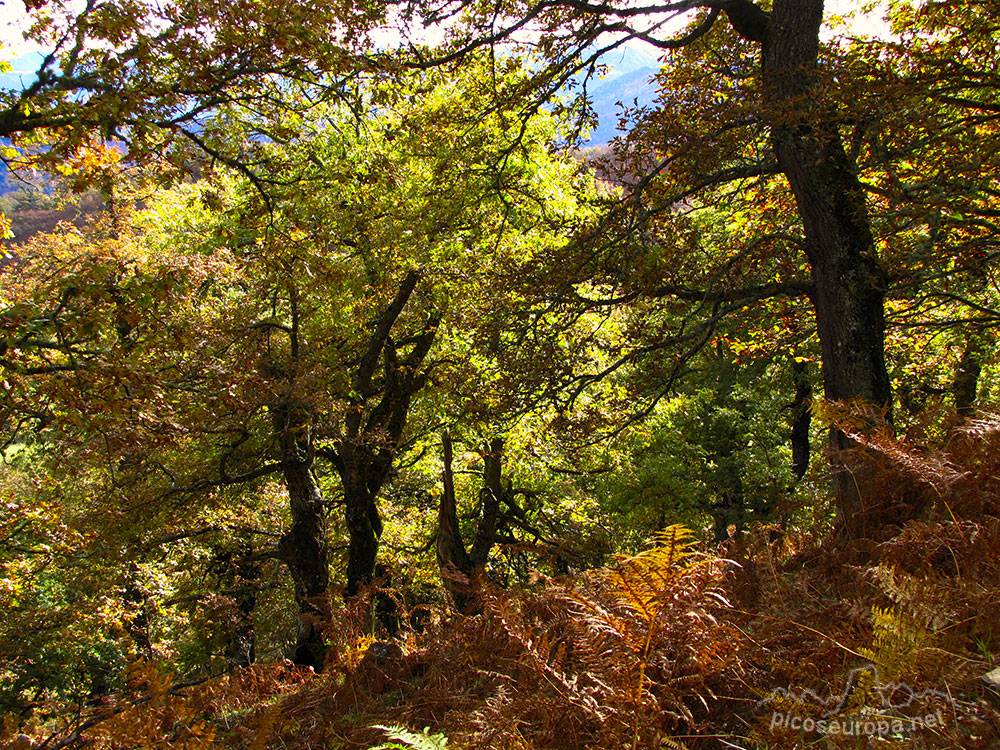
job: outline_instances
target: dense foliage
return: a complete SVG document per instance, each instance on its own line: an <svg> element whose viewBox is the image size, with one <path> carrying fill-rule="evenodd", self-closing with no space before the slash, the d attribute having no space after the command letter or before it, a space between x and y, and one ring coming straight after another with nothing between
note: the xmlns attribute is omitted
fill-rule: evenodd
<svg viewBox="0 0 1000 750"><path fill-rule="evenodd" d="M1 205L19 233L0 266L0 747L611 748L995 747L1000 742L998 417L998 64L995 2L891 2L879 38L854 32L812 0L627 3L490 3L110 2L32 2L33 38L54 50L26 90L0 92L4 165L31 179ZM622 113L630 130L599 154L576 151L589 116L584 94L606 51L629 42L663 51L657 101Z"/></svg>

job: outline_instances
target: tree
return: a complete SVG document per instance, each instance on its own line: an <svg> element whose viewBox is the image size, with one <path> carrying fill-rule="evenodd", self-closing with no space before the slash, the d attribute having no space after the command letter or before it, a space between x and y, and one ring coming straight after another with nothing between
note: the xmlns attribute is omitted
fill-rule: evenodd
<svg viewBox="0 0 1000 750"><path fill-rule="evenodd" d="M995 32L992 19L997 9L995 3L978 3L960 7L941 3L901 4L890 6L888 17L900 38L866 46L857 53L871 72L867 78L880 103L869 115L868 186L876 211L880 233L886 235L893 286L889 321L914 341L907 352L893 346L896 368L907 374L906 405L911 410L929 394L951 392L960 415L968 416L976 400L979 371L991 359L982 346L1000 321L996 294L997 228L995 204L996 158L1000 144L995 101L1000 82L994 71Z"/></svg>
<svg viewBox="0 0 1000 750"><path fill-rule="evenodd" d="M25 3L35 22L28 35L47 51L32 82L25 89L0 92L0 138L11 139L17 145L43 142L52 150L42 163L51 165L74 154L78 147L90 145L95 137L126 142L133 157L164 156L179 142L214 151L202 129L220 107L236 105L247 109L278 104L266 84L279 80L289 86L298 81L316 83L319 73L354 78L358 70L347 48L364 36L376 16L373 8L337 8L319 3L281 2L220 3L216 2L89 2L84 5L58 0Z"/></svg>
<svg viewBox="0 0 1000 750"><path fill-rule="evenodd" d="M4 401L9 430L34 426L45 440L102 466L110 486L131 505L177 513L178 498L202 499L219 489L281 477L288 493L289 525L275 551L288 566L300 612L299 660L321 665L319 621L329 584L328 514L339 494L348 540L345 593L352 595L373 578L382 524L377 501L411 435L422 429L409 422L417 401L437 370L465 356L461 350L436 352L443 331L465 327L483 296L503 289L498 280L562 245L561 232L581 216L574 185L575 163L549 155L553 123L539 120L514 149L507 150L503 115L471 116L462 108L492 85L476 69L412 76L407 89L360 91L358 103L372 114L360 120L340 105L314 106L310 118L297 121L285 143L265 144L275 188L268 196L226 175L149 199L150 207L129 225L119 221L101 242L72 234L48 242L22 270L6 312L8 343L0 362L16 386Z"/></svg>
<svg viewBox="0 0 1000 750"><path fill-rule="evenodd" d="M441 56L418 61L425 66L459 57L467 50L512 41L527 32L538 34L538 65L533 97L521 110L526 116L556 89L576 78L583 86L596 73L601 53L634 39L668 52L660 79L662 97L655 111L637 114L641 122L617 151L629 186L602 229L581 239L581 278L592 279L598 255L611 256L597 280L612 292L602 300L619 299L630 294L620 269L627 263L644 279L631 282L648 296L670 296L709 307L708 326L722 314L738 314L766 299L809 299L820 343L825 398L832 401L866 402L891 421L893 396L885 355L886 300L892 277L885 264L894 257L878 199L867 180L874 165L866 158L882 132L865 91L885 92L877 77L887 66L870 64L880 47L870 43L864 56L855 47L822 45L823 0L777 0L769 10L748 0L673 2L653 6L553 1L507 8L502 15L489 3L462 5L466 21ZM758 214L756 223L730 235L738 244L714 269L727 275L665 273L664 284L650 280L664 254L680 258L693 241L684 228L680 207L696 210L728 201ZM868 534L865 505L874 489L873 476L833 460L840 526L847 535ZM982 96L946 85L940 100L988 112ZM914 80L908 89L895 89L895 96L923 99L933 88ZM682 334L665 336L659 351L671 344L689 347L696 339L689 326ZM833 429L830 443L838 455L858 446ZM671 33L673 20L701 12L685 31ZM424 23L440 23L450 10L425 10ZM732 275L746 268L754 269L746 285ZM906 147L930 154L921 138ZM707 286L691 282L707 277Z"/></svg>

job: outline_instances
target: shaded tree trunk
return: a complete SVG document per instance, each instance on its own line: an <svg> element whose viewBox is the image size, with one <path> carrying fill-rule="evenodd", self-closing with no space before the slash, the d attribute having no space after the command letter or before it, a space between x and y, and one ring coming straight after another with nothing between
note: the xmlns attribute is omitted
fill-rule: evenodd
<svg viewBox="0 0 1000 750"><path fill-rule="evenodd" d="M453 448L450 434L446 430L442 435L443 463L442 481L443 489L438 511L438 529L436 541L436 554L443 584L450 595L458 611L465 611L475 596L468 579L473 573L473 567L462 538L458 519L453 470Z"/></svg>
<svg viewBox="0 0 1000 750"><path fill-rule="evenodd" d="M372 581L376 566L379 541L382 531L382 524L373 493L369 490L363 458L358 461L353 450L341 452L345 468L342 478L345 496L345 517L349 540L348 544L347 587L345 593L349 597L357 594L361 586Z"/></svg>
<svg viewBox="0 0 1000 750"><path fill-rule="evenodd" d="M254 617L257 600L257 594L261 571L259 563L252 559L253 553L252 545L244 542L235 553L231 550L221 553L217 556L219 585L227 594L231 595L235 605L235 611L226 636L225 655L227 663L232 667L248 667L256 661L255 646Z"/></svg>
<svg viewBox="0 0 1000 750"><path fill-rule="evenodd" d="M254 584L246 582L254 580L259 573L259 566L243 564L237 567L237 576L245 581L239 586L234 595L237 609L237 621L230 635L226 651L226 659L233 667L248 667L256 661L254 617L257 599L257 592Z"/></svg>
<svg viewBox="0 0 1000 750"><path fill-rule="evenodd" d="M410 271L401 281L394 297L378 318L352 380L351 405L345 418L344 431L334 450L324 451L324 455L332 461L341 479L345 500L345 519L349 537L346 596L355 596L362 586L371 582L375 573L382 524L377 505L377 498L392 471L393 464L406 424L413 396L420 391L427 379L424 363L436 337L441 315L432 309L418 332L397 343L392 334L400 315L409 301L421 277L418 271ZM398 354L404 343L410 348L404 357Z"/></svg>
<svg viewBox="0 0 1000 750"><path fill-rule="evenodd" d="M978 391L978 385L982 367L981 363L982 353L981 342L971 338L966 344L954 378L952 390L958 415L964 420L973 414Z"/></svg>
<svg viewBox="0 0 1000 750"><path fill-rule="evenodd" d="M741 532L743 523L744 503L741 488L733 491L726 491L722 493L720 499L712 505L713 527L713 534L714 542L718 544L730 539L729 525L735 525L735 537L739 537Z"/></svg>
<svg viewBox="0 0 1000 750"><path fill-rule="evenodd" d="M801 480L808 470L811 450L810 439L811 417L809 402L812 396L812 385L807 375L807 369L804 362L792 359L792 372L794 387L794 394L791 406L791 433L790 437L792 457L792 470L797 479Z"/></svg>
<svg viewBox="0 0 1000 750"><path fill-rule="evenodd" d="M823 0L775 0L763 46L763 76L766 100L773 102L772 137L778 163L793 192L805 235L805 250L811 266L815 289L813 301L821 346L825 397L830 400L862 400L888 412L893 398L884 355L884 300L888 280L876 257L864 193L835 124L815 100L819 41ZM862 467L850 471L838 455L855 445L842 432L832 429L830 441L834 451L833 467L839 526L849 537L867 534L866 505L871 501L875 477Z"/></svg>
<svg viewBox="0 0 1000 750"><path fill-rule="evenodd" d="M131 611L131 615L126 615L122 623L123 627L134 643L138 654L143 657L151 660L153 656L152 643L149 631L150 624L149 611L149 595L142 583L138 564L133 563L122 592L122 599Z"/></svg>
<svg viewBox="0 0 1000 750"><path fill-rule="evenodd" d="M364 421L361 406L347 418L347 433L351 438L341 443L336 465L341 477L345 502L345 519L349 537L346 597L355 596L362 586L372 582L375 574L380 537L384 528L376 501L392 470L398 444L404 429L409 410L412 391L422 386L422 378L419 383L401 380L396 372L390 370L386 373L383 397ZM386 352L386 368L396 368L394 353ZM394 347L390 338L386 343L387 347Z"/></svg>
<svg viewBox="0 0 1000 750"><path fill-rule="evenodd" d="M480 494L482 509L471 549L467 551L459 527L452 466L453 450L450 434L446 431L442 435L444 465L442 478L443 490L438 512L437 557L443 583L451 596L458 611L470 613L475 599L474 580L485 569L490 553L498 538L503 517L501 505L505 503L513 507L512 490L503 486L502 475L503 439L497 436L481 448L484 462L483 485Z"/></svg>
<svg viewBox="0 0 1000 750"><path fill-rule="evenodd" d="M471 565L477 568L484 568L488 560L489 554L496 541L501 512L501 503L511 493L502 486L502 461L504 446L503 438L496 437L483 447L484 473L484 485L481 493L482 513L469 557Z"/></svg>
<svg viewBox="0 0 1000 750"><path fill-rule="evenodd" d="M329 583L329 566L326 516L322 493L312 471L313 457L308 435L308 421L298 409L286 405L273 409L272 416L280 442L282 471L286 483L291 514L291 527L281 540L279 550L293 580L294 592L299 614L294 662L321 670L326 649L321 634Z"/></svg>

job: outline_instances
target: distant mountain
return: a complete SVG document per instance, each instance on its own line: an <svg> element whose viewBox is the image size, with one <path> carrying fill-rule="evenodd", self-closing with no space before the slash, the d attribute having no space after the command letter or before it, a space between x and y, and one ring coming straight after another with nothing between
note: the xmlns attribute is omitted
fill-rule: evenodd
<svg viewBox="0 0 1000 750"><path fill-rule="evenodd" d="M640 69L647 68L658 70L661 65L662 53L650 46L637 41L634 45L629 44L606 53L602 57L602 62L611 68L605 80L611 80L615 77L636 71Z"/></svg>
<svg viewBox="0 0 1000 750"><path fill-rule="evenodd" d="M599 124L591 134L588 146L605 145L622 132L617 130L619 118L623 107L653 104L657 89L650 79L660 69L660 55L650 47L636 47L626 46L606 54L601 61L610 68L604 78L590 83L588 91L594 109L598 116ZM23 55L11 61L12 71L0 75L0 90L19 91L32 83L44 58L41 53L35 52ZM6 168L0 163L0 196L22 186L9 179Z"/></svg>
<svg viewBox="0 0 1000 750"><path fill-rule="evenodd" d="M30 53L9 61L13 70L0 74L0 90L15 91L21 91L35 80L36 74L44 58L40 53ZM0 196L14 190L18 189L22 186L9 179L8 171L5 165L0 164Z"/></svg>
<svg viewBox="0 0 1000 750"><path fill-rule="evenodd" d="M591 134L589 146L605 145L622 132L617 129L623 107L650 105L656 100L656 86L650 79L660 70L660 55L650 48L624 47L607 54L601 60L611 69L603 79L593 82L587 87L593 108L598 116L598 125Z"/></svg>

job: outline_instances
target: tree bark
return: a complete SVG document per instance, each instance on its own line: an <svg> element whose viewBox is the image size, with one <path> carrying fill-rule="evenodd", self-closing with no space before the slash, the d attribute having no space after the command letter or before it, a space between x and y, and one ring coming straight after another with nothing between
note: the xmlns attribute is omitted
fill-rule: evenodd
<svg viewBox="0 0 1000 750"><path fill-rule="evenodd" d="M259 576L259 565L242 564L237 569L237 576L245 581L235 593L235 601L237 612L237 622L233 627L227 642L226 657L228 663L236 667L248 667L256 661L254 616L257 600L257 593L254 582Z"/></svg>
<svg viewBox="0 0 1000 750"><path fill-rule="evenodd" d="M346 596L353 596L374 577L382 525L376 502L378 495L391 474L393 464L406 424L412 399L426 381L424 362L436 337L441 316L435 311L430 311L419 333L402 340L411 348L402 358L396 350L404 345L393 338L393 330L421 278L419 272L411 271L402 279L394 297L378 318L352 381L351 405L345 419L344 430L335 450L328 453L340 475L345 496L345 516L349 536Z"/></svg>
<svg viewBox="0 0 1000 750"><path fill-rule="evenodd" d="M224 547L218 550L210 569L215 569L218 589L232 598L235 610L226 628L224 653L229 668L248 667L256 660L255 647L254 619L261 574L261 566L254 558L254 549L249 540L244 540L235 549Z"/></svg>
<svg viewBox="0 0 1000 750"><path fill-rule="evenodd" d="M829 400L862 400L890 413L893 396L884 358L884 298L888 279L876 257L865 196L836 126L814 101L818 56L823 0L775 0L762 56L765 100L773 103L771 132L778 163L792 190L804 230L806 250L815 286L813 301L821 346L825 397ZM850 537L868 533L866 514L874 488L874 474L858 466L851 472L841 459L842 452L855 447L843 432L833 429L830 440L834 451L833 468L839 527Z"/></svg>
<svg viewBox="0 0 1000 750"><path fill-rule="evenodd" d="M470 554L470 564L476 568L485 568L489 554L496 541L498 526L500 519L501 503L505 496L505 490L502 484L502 462L504 442L502 437L494 437L488 445L483 445L484 475L484 485L481 493L482 501L482 513Z"/></svg>
<svg viewBox="0 0 1000 750"><path fill-rule="evenodd" d="M123 618L123 628L131 638L139 655L149 660L153 658L152 643L149 632L150 623L149 618L149 595L141 581L138 564L133 563L129 572L122 594L123 601L130 613Z"/></svg>
<svg viewBox="0 0 1000 750"><path fill-rule="evenodd" d="M470 562L462 538L458 519L453 470L453 447L450 433L446 431L442 433L443 469L442 476L443 490L438 510L438 530L436 542L436 549L439 566L445 567L450 565L463 572L470 568Z"/></svg>
<svg viewBox="0 0 1000 750"><path fill-rule="evenodd" d="M495 437L482 447L482 456L484 461L483 486L480 491L482 508L471 549L467 551L459 527L452 466L453 453L450 435L446 430L442 436L444 466L442 478L444 487L438 511L437 557L444 585L451 595L457 610L471 614L475 598L474 581L485 569L491 551L496 542L504 518L501 504L513 505L512 491L509 484L504 488L502 478L503 437Z"/></svg>
<svg viewBox="0 0 1000 750"><path fill-rule="evenodd" d="M973 414L978 390L978 385L982 367L981 363L982 353L981 342L976 337L967 341L953 381L952 389L956 408L960 418L967 419Z"/></svg>
<svg viewBox="0 0 1000 750"><path fill-rule="evenodd" d="M346 595L350 597L356 595L362 585L369 583L373 580L377 560L378 540L382 531L382 525L373 494L369 491L368 484L365 480L366 468L364 459L358 461L355 456L355 450L341 452L346 468L342 477L345 496L345 516L349 539L348 548L347 579Z"/></svg>
<svg viewBox="0 0 1000 750"><path fill-rule="evenodd" d="M442 435L443 463L442 481L443 490L438 510L438 529L436 543L437 558L443 584L452 598L456 609L461 612L466 610L474 596L468 577L473 574L473 566L464 544L459 526L453 471L453 448L450 435L446 430Z"/></svg>
<svg viewBox="0 0 1000 750"><path fill-rule="evenodd" d="M292 576L295 598L299 610L295 659L295 663L321 669L326 648L321 634L329 583L329 567L326 518L323 497L312 470L313 457L308 435L308 420L296 407L284 405L273 410L272 415L280 444L282 469L288 493L292 526L280 541L280 553Z"/></svg>

